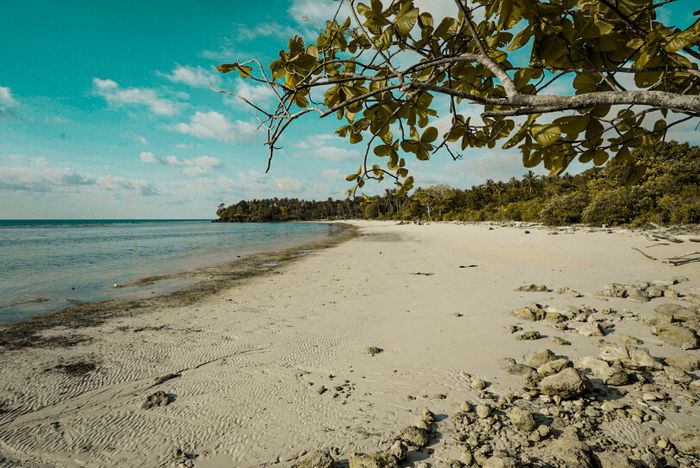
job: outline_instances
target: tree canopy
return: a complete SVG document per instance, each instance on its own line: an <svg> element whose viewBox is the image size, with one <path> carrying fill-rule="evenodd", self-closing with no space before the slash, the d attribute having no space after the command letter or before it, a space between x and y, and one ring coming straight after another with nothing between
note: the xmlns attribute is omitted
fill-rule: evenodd
<svg viewBox="0 0 700 468"><path fill-rule="evenodd" d="M372 0L365 4L354 0L340 0L335 16L318 27L317 39L309 45L297 35L268 67L255 58L218 66L221 73L237 72L241 77L271 87L277 97L273 109L263 109L257 102L245 101L259 113L260 123L267 131L268 169L288 127L308 114L341 120L336 134L362 146L364 155L357 171L346 178L359 188L369 179L393 178L402 193L414 187L408 166L411 159L426 160L441 149L458 159L466 148L519 148L525 168L543 165L553 175L562 174L574 159L600 167L611 157L633 163L635 150L651 148L664 139L669 128L700 116L700 19L685 29L664 22L658 9L676 0L454 0L458 15L437 20L428 12L420 11L411 0ZM645 169L641 164L624 164L626 182L638 181Z"/></svg>
<svg viewBox="0 0 700 468"><path fill-rule="evenodd" d="M357 197L338 200L313 201L283 198L241 201L230 206L220 205L217 214L220 221L243 222L290 221L357 218L391 220L458 221L524 221L560 225L575 223L643 226L649 223L666 224L700 223L700 148L673 142L661 144L636 156L637 161L650 167L636 184L630 187L624 184L624 178L631 164L628 160L614 159L603 168L593 167L577 175L538 176L530 171L520 179L513 178L508 181L489 181L465 190L441 185L417 188L409 194L402 194L397 190L386 190L384 195Z"/></svg>

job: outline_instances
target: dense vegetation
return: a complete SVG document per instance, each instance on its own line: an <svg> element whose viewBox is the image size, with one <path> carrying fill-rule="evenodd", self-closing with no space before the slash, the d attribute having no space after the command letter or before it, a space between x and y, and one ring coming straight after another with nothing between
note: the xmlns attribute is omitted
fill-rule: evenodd
<svg viewBox="0 0 700 468"><path fill-rule="evenodd" d="M310 201L295 199L274 199L242 201L228 207L221 205L217 213L221 221L253 222L360 218L401 220L524 221L538 221L553 225L577 223L617 225L621 224L642 225L648 223L667 224L700 223L700 147L671 142L659 145L652 150L637 154L637 163L647 167L646 173L634 186L627 186L624 182L635 165L625 160L613 159L603 168L592 168L578 175L549 176L541 177L530 172L521 178L503 182L488 180L483 184L464 191L442 185L416 189L409 195L388 189L383 196L359 197L343 200Z"/></svg>

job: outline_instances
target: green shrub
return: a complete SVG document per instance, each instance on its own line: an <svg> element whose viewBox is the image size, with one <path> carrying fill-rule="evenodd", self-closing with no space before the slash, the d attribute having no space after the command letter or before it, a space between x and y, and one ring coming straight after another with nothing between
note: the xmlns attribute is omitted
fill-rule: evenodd
<svg viewBox="0 0 700 468"><path fill-rule="evenodd" d="M539 213L540 220L546 224L551 225L562 225L574 223L580 223L582 220L582 213L588 204L589 199L586 193L577 192L569 194L557 196L549 201Z"/></svg>

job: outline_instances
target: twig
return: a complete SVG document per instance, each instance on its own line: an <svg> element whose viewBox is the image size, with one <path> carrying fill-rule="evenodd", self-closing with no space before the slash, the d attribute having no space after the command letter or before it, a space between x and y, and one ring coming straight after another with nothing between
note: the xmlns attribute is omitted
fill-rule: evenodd
<svg viewBox="0 0 700 468"><path fill-rule="evenodd" d="M632 249L640 253L647 258L651 260L656 260L658 259L647 254L640 249L635 247L632 247Z"/></svg>

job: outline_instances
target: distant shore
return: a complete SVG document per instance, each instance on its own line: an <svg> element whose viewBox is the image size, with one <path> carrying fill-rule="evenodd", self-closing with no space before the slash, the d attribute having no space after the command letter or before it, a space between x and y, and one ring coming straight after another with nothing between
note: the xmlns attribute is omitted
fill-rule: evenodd
<svg viewBox="0 0 700 468"><path fill-rule="evenodd" d="M700 262L666 263L698 249L689 239L697 234L680 233L660 241L641 231L519 225L434 223L426 225L354 221L346 232L300 256L298 249L259 256L236 264L236 270L202 269L198 277L207 280L177 293L144 301L107 302L83 306L0 330L0 466L308 466L327 466L331 457L344 466L369 459L405 466L514 466L532 461L557 466L629 466L654 460L688 467L700 462L698 431L700 424L700 351L696 348L700 298Z"/></svg>

